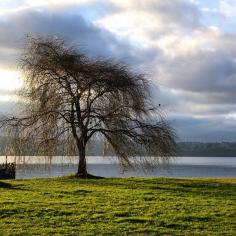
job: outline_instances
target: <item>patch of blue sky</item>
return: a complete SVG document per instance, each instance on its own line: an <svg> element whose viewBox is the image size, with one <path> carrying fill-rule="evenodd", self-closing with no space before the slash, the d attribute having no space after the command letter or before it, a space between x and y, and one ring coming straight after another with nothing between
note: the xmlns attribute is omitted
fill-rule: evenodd
<svg viewBox="0 0 236 236"><path fill-rule="evenodd" d="M71 9L69 10L70 14L76 14L80 15L85 19L90 22L91 22L95 21L101 17L101 14L93 7L92 9L91 7L87 5L82 5L84 6L78 6L77 8Z"/></svg>
<svg viewBox="0 0 236 236"><path fill-rule="evenodd" d="M204 17L203 18L202 20L205 25L210 26L215 26L219 28L223 31L229 33L236 33L236 15L231 17L227 17L221 12L220 5L220 1L218 0L199 0L198 2L199 6L203 12ZM236 5L236 0L235 3Z"/></svg>
<svg viewBox="0 0 236 236"><path fill-rule="evenodd" d="M222 31L226 33L229 33L236 34L236 18L227 19L221 15L205 15L205 17L203 19L204 24L208 26L213 26L217 27Z"/></svg>
<svg viewBox="0 0 236 236"><path fill-rule="evenodd" d="M94 22L98 20L105 15L110 13L116 10L113 4L112 4L108 1L99 1L101 2L90 3L81 5L76 8L70 9L70 12L76 14L82 15L84 19L88 20L86 21Z"/></svg>

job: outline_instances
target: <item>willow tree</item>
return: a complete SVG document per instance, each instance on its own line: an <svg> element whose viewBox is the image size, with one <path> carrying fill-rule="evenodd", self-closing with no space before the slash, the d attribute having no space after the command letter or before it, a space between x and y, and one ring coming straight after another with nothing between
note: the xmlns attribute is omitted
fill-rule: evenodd
<svg viewBox="0 0 236 236"><path fill-rule="evenodd" d="M14 128L14 132L17 136L18 143L33 143L34 149L51 156L55 154L57 147L62 145L75 147L77 151L79 162L77 176L84 178L89 177L86 165L86 146L93 136L100 134L109 144L123 168L141 164L148 164L152 166L158 164L160 160L166 160L173 155L175 147L174 135L170 127L156 108L152 107L150 100L149 83L144 75L133 72L125 65L121 63L116 63L111 60L93 59L89 58L75 48L67 45L62 39L54 38L43 38L39 37L29 39L20 62L20 66L24 73L24 86L20 94L20 101L24 105L17 117L8 117L4 123ZM61 148L61 151L65 151L69 148ZM23 149L17 145L18 151Z"/></svg>

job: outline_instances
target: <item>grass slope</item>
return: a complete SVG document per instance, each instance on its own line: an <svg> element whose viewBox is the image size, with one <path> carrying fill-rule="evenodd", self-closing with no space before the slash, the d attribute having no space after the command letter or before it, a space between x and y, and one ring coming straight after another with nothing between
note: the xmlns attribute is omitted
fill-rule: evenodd
<svg viewBox="0 0 236 236"><path fill-rule="evenodd" d="M5 181L0 181L0 235L124 235L228 235L236 235L236 179L181 179L159 178L135 178L88 180L79 180L71 178L56 178L54 179L40 179Z"/></svg>

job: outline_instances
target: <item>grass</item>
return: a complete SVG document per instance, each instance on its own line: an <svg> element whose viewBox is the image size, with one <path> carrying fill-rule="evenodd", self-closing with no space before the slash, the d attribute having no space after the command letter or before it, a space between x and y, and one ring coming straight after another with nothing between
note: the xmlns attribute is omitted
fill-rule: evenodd
<svg viewBox="0 0 236 236"><path fill-rule="evenodd" d="M10 180L0 182L0 235L107 235L212 235L236 235L236 179L182 179L160 178L133 178L115 179L81 180L70 178L56 178L52 179Z"/></svg>

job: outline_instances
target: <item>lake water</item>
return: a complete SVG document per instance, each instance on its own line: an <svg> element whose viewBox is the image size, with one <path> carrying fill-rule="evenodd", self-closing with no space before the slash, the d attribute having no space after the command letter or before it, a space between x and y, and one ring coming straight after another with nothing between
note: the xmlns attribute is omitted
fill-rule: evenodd
<svg viewBox="0 0 236 236"><path fill-rule="evenodd" d="M147 176L179 177L236 177L236 157L175 157L168 166L162 165L155 169L147 172L139 170L135 171L131 170L124 172L120 170L115 158L109 157L88 157L88 169L89 173L100 176L109 177L125 177L132 176L136 177ZM8 157L8 161L16 161L16 178L18 179L42 177L64 176L74 174L76 171L78 162L77 157L55 157L51 158L47 157ZM5 162L5 157L0 157L0 163Z"/></svg>

